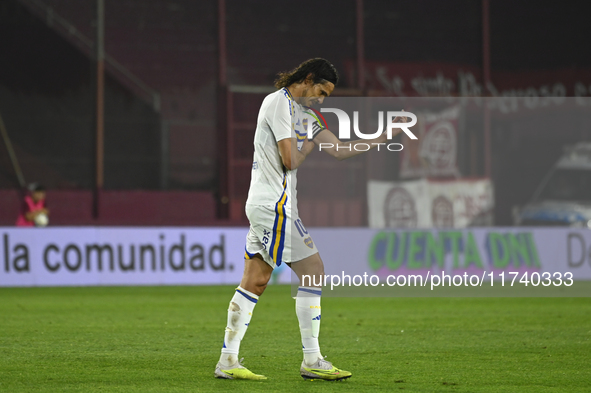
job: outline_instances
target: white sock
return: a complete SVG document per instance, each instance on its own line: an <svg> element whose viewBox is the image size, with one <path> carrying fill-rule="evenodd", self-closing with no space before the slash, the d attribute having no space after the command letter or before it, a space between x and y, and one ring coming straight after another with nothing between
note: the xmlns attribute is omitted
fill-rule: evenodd
<svg viewBox="0 0 591 393"><path fill-rule="evenodd" d="M320 298L321 300L321 288L311 287L305 287L299 286L296 300L296 313L299 321L304 357L304 362L308 365L314 364L318 359L322 357L320 350L318 341L321 313Z"/></svg>
<svg viewBox="0 0 591 393"><path fill-rule="evenodd" d="M220 361L223 366L230 366L234 364L238 361L238 356L240 343L245 334L251 319L254 308L258 300L258 296L246 290L239 286L236 291L230 303L228 311L227 327L226 327L223 347L221 351Z"/></svg>

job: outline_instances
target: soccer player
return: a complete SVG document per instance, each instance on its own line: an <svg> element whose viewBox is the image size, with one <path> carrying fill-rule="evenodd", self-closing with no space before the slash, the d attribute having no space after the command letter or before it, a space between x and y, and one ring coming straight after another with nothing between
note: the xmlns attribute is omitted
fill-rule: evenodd
<svg viewBox="0 0 591 393"><path fill-rule="evenodd" d="M271 276L273 269L285 262L300 279L295 305L302 340L303 356L300 373L306 379L340 380L351 377L351 372L336 368L322 356L318 342L321 313L321 287L303 286L302 275L317 278L307 285L319 282L324 275L324 266L314 243L298 217L296 186L297 169L314 149L315 143L332 143L334 148L323 150L340 160L363 152L342 147L358 142L342 142L329 130L320 115L308 107L321 102L332 93L338 81L338 73L334 66L325 59L315 58L306 61L290 72L280 73L275 85L279 89L265 98L259 112L254 139L254 155L250 187L245 211L251 225L246 240L244 273L240 284L230 302L222 352L214 373L217 378L263 380L265 376L255 374L243 366L238 358L240 343L250 323L253 311ZM366 144L387 142L386 135L382 134L378 139L360 141ZM314 140L307 139L307 127L312 127Z"/></svg>

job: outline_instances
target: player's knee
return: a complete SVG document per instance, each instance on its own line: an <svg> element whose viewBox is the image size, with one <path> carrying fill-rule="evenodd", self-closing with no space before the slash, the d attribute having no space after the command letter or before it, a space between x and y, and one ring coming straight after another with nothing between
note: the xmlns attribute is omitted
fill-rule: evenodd
<svg viewBox="0 0 591 393"><path fill-rule="evenodd" d="M267 283L260 282L255 285L255 289L256 288L254 292L257 296L261 296L267 286Z"/></svg>
<svg viewBox="0 0 591 393"><path fill-rule="evenodd" d="M243 280L241 284L241 287L254 294L258 296L260 296L264 291L267 286L267 281L259 279L255 280L250 279L252 280Z"/></svg>

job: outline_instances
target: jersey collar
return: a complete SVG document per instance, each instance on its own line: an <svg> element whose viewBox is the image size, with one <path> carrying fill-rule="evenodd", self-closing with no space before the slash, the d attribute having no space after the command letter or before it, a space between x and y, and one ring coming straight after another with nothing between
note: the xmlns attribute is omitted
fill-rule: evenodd
<svg viewBox="0 0 591 393"><path fill-rule="evenodd" d="M291 100L295 101L292 95L289 90L285 87L283 88L287 93L288 95Z"/></svg>

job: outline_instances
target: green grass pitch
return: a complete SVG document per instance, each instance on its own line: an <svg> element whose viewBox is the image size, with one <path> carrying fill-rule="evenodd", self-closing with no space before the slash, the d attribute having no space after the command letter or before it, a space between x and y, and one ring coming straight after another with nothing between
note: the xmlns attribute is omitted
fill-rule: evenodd
<svg viewBox="0 0 591 393"><path fill-rule="evenodd" d="M227 307L234 290L231 286L187 287L0 288L0 392L242 392L265 391L357 392L390 391L413 392L591 392L591 298L324 298L320 341L323 354L337 366L352 371L353 378L341 382L305 381L298 375L302 355L299 332L289 286L270 286L259 302L241 349L247 367L270 378L264 382L217 380L212 376L223 339Z"/></svg>

